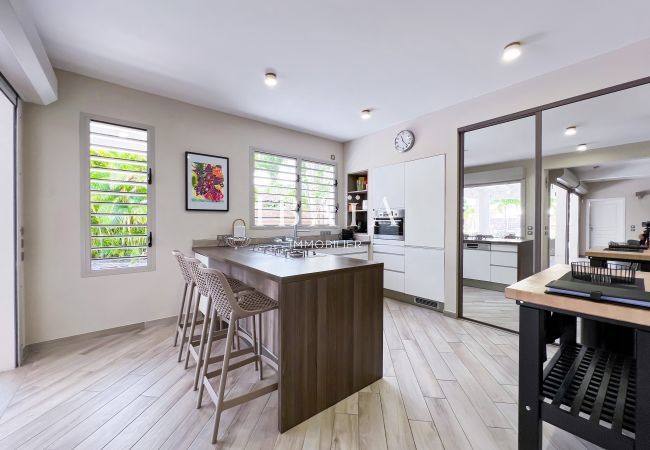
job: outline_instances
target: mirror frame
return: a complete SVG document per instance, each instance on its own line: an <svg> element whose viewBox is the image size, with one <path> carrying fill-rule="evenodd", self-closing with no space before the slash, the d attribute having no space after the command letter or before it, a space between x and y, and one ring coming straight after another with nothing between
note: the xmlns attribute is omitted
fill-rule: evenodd
<svg viewBox="0 0 650 450"><path fill-rule="evenodd" d="M586 100L649 84L650 84L650 76L615 85L524 110L461 127L457 129L458 177L457 193L458 223L456 240L457 248L456 312L455 317L464 319L509 331L514 331L491 324L487 324L464 316L463 311L463 250L462 246L463 236L463 200L464 178L464 140L465 133L530 117L535 117L535 201L534 240L534 273L540 272L541 266L542 230L542 213L541 209L542 197L542 114L545 111Z"/></svg>

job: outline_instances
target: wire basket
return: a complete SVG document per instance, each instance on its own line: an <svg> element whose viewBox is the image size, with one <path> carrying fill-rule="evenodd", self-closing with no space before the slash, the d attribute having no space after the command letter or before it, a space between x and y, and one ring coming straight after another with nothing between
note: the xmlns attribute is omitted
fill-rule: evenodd
<svg viewBox="0 0 650 450"><path fill-rule="evenodd" d="M595 267L591 266L590 262L582 261L571 263L572 278L603 285L620 284L635 284L635 265L627 265L608 263L606 267Z"/></svg>
<svg viewBox="0 0 650 450"><path fill-rule="evenodd" d="M246 237L237 237L229 236L225 238L227 245L233 248L237 249L239 248L248 246L250 243L251 239Z"/></svg>

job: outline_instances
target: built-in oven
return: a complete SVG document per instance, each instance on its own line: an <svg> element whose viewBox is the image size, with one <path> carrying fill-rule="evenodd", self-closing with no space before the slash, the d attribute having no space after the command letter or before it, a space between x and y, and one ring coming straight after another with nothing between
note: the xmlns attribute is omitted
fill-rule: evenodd
<svg viewBox="0 0 650 450"><path fill-rule="evenodd" d="M381 210L375 210L374 227L374 237L378 239L404 240L404 210L388 209Z"/></svg>

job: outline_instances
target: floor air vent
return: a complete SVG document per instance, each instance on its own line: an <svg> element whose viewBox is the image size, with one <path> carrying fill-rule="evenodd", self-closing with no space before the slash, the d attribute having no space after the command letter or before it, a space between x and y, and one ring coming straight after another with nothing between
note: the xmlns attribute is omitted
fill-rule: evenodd
<svg viewBox="0 0 650 450"><path fill-rule="evenodd" d="M414 303L418 305L422 306L439 311L443 310L443 303L418 297L414 297Z"/></svg>

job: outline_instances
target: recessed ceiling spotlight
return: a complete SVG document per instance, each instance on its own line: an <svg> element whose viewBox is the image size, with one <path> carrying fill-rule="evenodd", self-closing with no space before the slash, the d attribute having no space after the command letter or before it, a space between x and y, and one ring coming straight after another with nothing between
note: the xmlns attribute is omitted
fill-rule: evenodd
<svg viewBox="0 0 650 450"><path fill-rule="evenodd" d="M363 120L367 120L371 118L372 112L370 109L365 109L361 111L360 116Z"/></svg>
<svg viewBox="0 0 650 450"><path fill-rule="evenodd" d="M571 127L567 127L564 133L567 136L572 136L576 134L577 133L577 129L576 126L569 126Z"/></svg>
<svg viewBox="0 0 650 450"><path fill-rule="evenodd" d="M271 86L272 87L277 85L277 75L274 73L270 72L265 74L265 78L264 81L267 86Z"/></svg>
<svg viewBox="0 0 650 450"><path fill-rule="evenodd" d="M581 144L576 147L577 152L578 151L586 151L588 149L586 144Z"/></svg>
<svg viewBox="0 0 650 450"><path fill-rule="evenodd" d="M522 52L521 47L521 42L513 42L504 47L502 58L504 62L508 62L512 61L516 59L520 56Z"/></svg>

